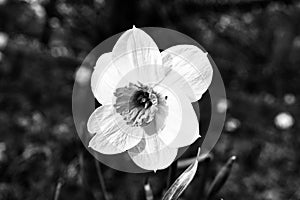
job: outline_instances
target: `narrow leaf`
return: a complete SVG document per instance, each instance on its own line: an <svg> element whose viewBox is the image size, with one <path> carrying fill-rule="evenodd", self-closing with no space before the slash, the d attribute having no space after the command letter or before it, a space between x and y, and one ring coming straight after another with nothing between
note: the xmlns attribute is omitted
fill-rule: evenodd
<svg viewBox="0 0 300 200"><path fill-rule="evenodd" d="M177 175L177 170L178 166L177 161L176 159L171 165L169 168L168 175L167 184L167 188L169 188L172 184L173 183L175 182ZM187 167L190 165L185 166Z"/></svg>
<svg viewBox="0 0 300 200"><path fill-rule="evenodd" d="M60 177L57 183L54 195L54 200L58 200L60 195L62 184L63 186L63 179L61 178Z"/></svg>
<svg viewBox="0 0 300 200"><path fill-rule="evenodd" d="M179 176L167 191L163 197L162 200L176 200L180 196L190 183L194 177L196 173L198 165L198 160L196 159L195 158L194 163L193 163ZM198 150L197 156L196 158L198 158L200 154L200 147Z"/></svg>
<svg viewBox="0 0 300 200"><path fill-rule="evenodd" d="M225 183L231 171L233 164L236 159L236 156L232 156L232 157L228 159L227 163L221 168L214 180L210 186L207 195L207 199L212 199L222 187Z"/></svg>
<svg viewBox="0 0 300 200"><path fill-rule="evenodd" d="M153 200L154 199L153 194L150 183L149 182L147 178L145 185L144 183L144 187L145 195L146 200Z"/></svg>
<svg viewBox="0 0 300 200"><path fill-rule="evenodd" d="M98 160L94 159L96 167L98 178L100 183L100 187L104 198L106 200L110 200L110 198L106 190L105 182L104 179L101 169L100 164Z"/></svg>
<svg viewBox="0 0 300 200"><path fill-rule="evenodd" d="M198 160L199 166L201 163L201 168L199 180L196 191L195 192L195 199L204 199L205 197L205 188L208 176L207 175L209 172L210 167L210 163L213 158L214 157L210 154L209 153L207 157L206 155L206 159L205 159L200 163L198 158Z"/></svg>
<svg viewBox="0 0 300 200"><path fill-rule="evenodd" d="M204 162L208 160L212 160L213 159L213 155L211 154L204 154L206 155L202 155L197 158L197 157L190 158L179 160L177 164L177 167L180 169L184 168L192 164L192 162L193 164L196 158L198 161L198 163Z"/></svg>

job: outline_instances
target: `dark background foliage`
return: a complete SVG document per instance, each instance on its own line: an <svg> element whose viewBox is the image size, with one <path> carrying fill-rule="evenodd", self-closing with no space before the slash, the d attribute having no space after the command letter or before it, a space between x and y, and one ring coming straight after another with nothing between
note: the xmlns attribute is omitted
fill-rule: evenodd
<svg viewBox="0 0 300 200"><path fill-rule="evenodd" d="M300 66L300 1L258 0L166 0L162 1L130 0L0 0L0 199L53 199L57 184L62 183L61 191L59 199L103 199L93 158L86 150L77 136L73 122L71 105L72 89L76 72L86 54L100 42L114 34L130 29L134 25L138 27L155 26L175 29L197 40L210 54L220 70L227 90L228 100L220 103L220 113L228 104L226 122L222 136L212 152L213 158L206 174L200 171L181 199L201 199L197 192L200 188L199 181L204 175L210 182L217 172L230 156L236 155L238 159L225 185L215 198L252 200L257 199L278 200L282 199L291 200L300 199L299 185L300 143L298 119L299 115ZM155 199L160 196L166 184L167 170L149 174L129 174L116 171L101 165L108 193L116 199L143 199L142 191L145 177L149 176Z"/></svg>

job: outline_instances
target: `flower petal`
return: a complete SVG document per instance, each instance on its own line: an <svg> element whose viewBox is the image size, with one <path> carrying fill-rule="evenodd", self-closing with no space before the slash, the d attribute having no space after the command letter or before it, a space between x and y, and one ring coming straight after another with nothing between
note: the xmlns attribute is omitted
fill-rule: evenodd
<svg viewBox="0 0 300 200"><path fill-rule="evenodd" d="M162 60L161 55L157 46L151 37L143 31L134 27L134 28L127 31L120 37L113 48L112 52L101 55L97 61L91 80L91 87L94 95L99 102L104 105L109 105L114 101L114 97L113 93L117 87L127 86L129 82L135 83L140 82L145 83L143 84L157 82L162 80L165 74L162 64Z"/></svg>
<svg viewBox="0 0 300 200"><path fill-rule="evenodd" d="M170 87L161 87L161 85L155 87L154 90L167 97L166 104L168 107L168 112L166 116L165 112L158 112L156 117L157 123L161 122L164 117L165 119L163 128L158 127L158 135L166 145L176 148L182 147L190 145L194 142L200 137L199 132L199 126L196 114L193 108L191 103L182 91L174 86Z"/></svg>
<svg viewBox="0 0 300 200"><path fill-rule="evenodd" d="M94 111L91 115L88 121L87 126L89 133L96 133L90 141L88 146L97 151L104 154L115 154L123 152L131 148L139 143L143 137L144 131L141 127L134 127L128 126L119 114L115 112L113 106L101 106Z"/></svg>
<svg viewBox="0 0 300 200"><path fill-rule="evenodd" d="M91 79L91 88L93 93L95 97L98 101L99 102L104 105L108 105L111 104L114 98L113 91L114 93L115 89L122 78L122 76L113 64L112 61L112 53L110 52L111 53L106 53L101 55L98 59L94 68L94 70Z"/></svg>
<svg viewBox="0 0 300 200"><path fill-rule="evenodd" d="M208 88L212 80L213 72L211 64L207 56L207 54L197 47L192 45L178 45L169 48L162 52L163 66L167 68L167 73L166 77L163 82L164 84L171 85L177 84L185 93L189 98L192 103L200 99L202 95Z"/></svg>
<svg viewBox="0 0 300 200"><path fill-rule="evenodd" d="M144 169L149 170L153 170L155 171L159 169L164 169L171 165L174 160L175 160L177 153L177 149L166 146L162 141L157 135L158 134L154 134L154 135L143 138L138 145L128 150L128 153L131 158L134 162L135 164Z"/></svg>
<svg viewBox="0 0 300 200"><path fill-rule="evenodd" d="M139 77L141 82L145 83L150 82L156 82L162 79L164 75L164 71L162 67L162 61L160 52L157 46L153 40L150 36L140 29L134 28L125 32L119 39L115 45L112 52L112 56L114 64L117 68L121 74L125 75L129 72L137 68L144 68L139 70L135 70L135 77ZM147 71L147 73L144 72Z"/></svg>

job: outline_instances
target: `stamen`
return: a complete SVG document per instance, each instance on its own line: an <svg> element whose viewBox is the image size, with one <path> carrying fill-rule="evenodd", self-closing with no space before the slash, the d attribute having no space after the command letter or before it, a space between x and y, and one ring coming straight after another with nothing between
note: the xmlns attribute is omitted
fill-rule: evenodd
<svg viewBox="0 0 300 200"><path fill-rule="evenodd" d="M160 101L164 101L164 99L159 97L161 96L152 90L154 89L141 83L136 84L130 83L128 86L116 89L114 94L116 97L116 102L114 106L119 114L122 115L127 124L133 126L143 126L149 124L153 120L158 109L158 105Z"/></svg>

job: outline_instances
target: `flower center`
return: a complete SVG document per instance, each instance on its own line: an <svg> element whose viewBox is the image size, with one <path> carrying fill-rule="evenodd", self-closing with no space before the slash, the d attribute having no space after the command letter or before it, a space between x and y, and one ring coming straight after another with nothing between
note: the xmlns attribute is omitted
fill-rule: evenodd
<svg viewBox="0 0 300 200"><path fill-rule="evenodd" d="M129 85L121 88L117 88L114 94L116 97L116 102L114 106L117 112L121 115L128 125L135 126L143 126L149 124L153 120L158 109L158 104L161 99L157 93L150 87L141 83L135 84L129 82Z"/></svg>
<svg viewBox="0 0 300 200"><path fill-rule="evenodd" d="M146 109L150 108L153 105L157 105L157 96L152 92L154 91L146 91L140 90L135 93L132 99L132 103L134 103L136 107L144 107Z"/></svg>

